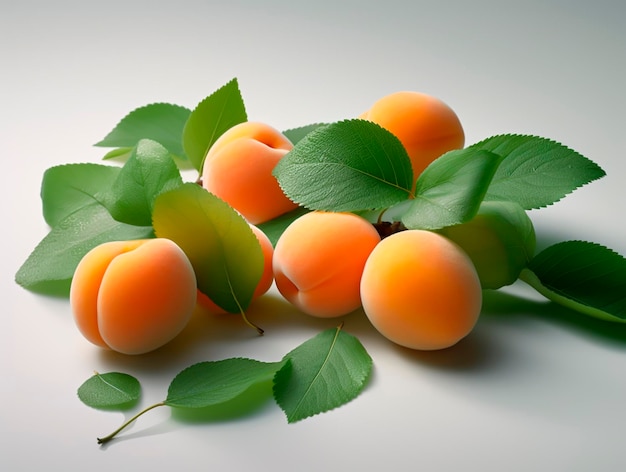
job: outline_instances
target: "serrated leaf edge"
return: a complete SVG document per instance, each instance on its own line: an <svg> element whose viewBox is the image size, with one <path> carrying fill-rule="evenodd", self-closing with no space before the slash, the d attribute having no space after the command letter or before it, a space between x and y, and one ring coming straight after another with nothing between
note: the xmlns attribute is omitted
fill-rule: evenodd
<svg viewBox="0 0 626 472"><path fill-rule="evenodd" d="M399 200L393 204L389 204L364 208L349 208L338 205L333 207L311 204L307 204L292 198L289 194L282 181L278 177L277 173L286 164L282 164L283 160L294 150L291 150L278 163L273 169L272 174L275 178L283 194L292 201L301 207L309 210L347 212L353 212L369 210L381 210L402 202L403 201ZM395 140L404 149L405 149L399 139L385 128L371 121L359 118L350 118L328 123L322 123L319 127L314 129L303 137L300 141L294 145L294 149L308 143L308 141L316 138L318 134L324 133L329 127L338 126L348 123L365 122L370 126L374 126L387 133L390 138ZM323 162L299 163L296 165L333 165L342 166L353 172L361 174L373 180L376 180L403 193L406 193L406 199L413 198L413 193L411 188L406 188L396 183L381 179L375 175L347 165L343 162L337 162Z"/></svg>
<svg viewBox="0 0 626 472"><path fill-rule="evenodd" d="M240 98L243 109L243 113L246 120L248 119L247 112L237 77L236 76L215 90L210 94L201 100L191 111L189 118L193 117L198 110L206 105L206 103L228 87L234 86L239 98ZM203 168L207 153L211 147L220 136L215 136L215 129L211 130L212 134L207 146L203 151L203 156L196 169L201 172ZM189 123L189 119L183 128L182 137L182 145L191 163L195 168L195 163L193 158L189 156L189 153L185 144L186 140L185 137L187 133L187 127ZM220 116L222 116L225 108L220 109Z"/></svg>
<svg viewBox="0 0 626 472"><path fill-rule="evenodd" d="M549 207L559 202L575 191L597 180L606 176L606 172L599 164L577 151L571 147L566 145L561 142L554 139L534 134L514 133L501 133L483 139L467 147L479 147L484 143L494 139L503 138L531 138L540 140L560 146L566 150L575 154L597 168L599 171L599 175L573 188L554 201L548 204L543 205L523 206L524 210L535 210ZM485 201L500 201L496 198L493 199L489 198L489 192L487 191ZM489 151L498 154L500 154L497 151ZM507 156L502 156L505 161Z"/></svg>
<svg viewBox="0 0 626 472"><path fill-rule="evenodd" d="M286 415L288 424L291 424L340 408L357 397L364 389L371 374L371 369L374 361L358 339L348 333L344 333L350 336L363 347L363 350L367 357L367 373L354 380L360 384L351 398L337 405L333 406L302 416L289 415L285 410L278 400L276 393L277 378L291 374L292 365L290 356L292 352L300 347L300 345L288 353L283 359L287 361L284 366L279 369L274 376L273 389L274 398L276 402ZM323 367L328 361L333 351L334 346L336 343L343 328L343 324L334 329L336 332L330 347L322 365L315 377L311 382L307 390L298 404L299 406L310 390L323 369ZM315 337L304 342L306 343ZM316 337L322 334L318 333Z"/></svg>

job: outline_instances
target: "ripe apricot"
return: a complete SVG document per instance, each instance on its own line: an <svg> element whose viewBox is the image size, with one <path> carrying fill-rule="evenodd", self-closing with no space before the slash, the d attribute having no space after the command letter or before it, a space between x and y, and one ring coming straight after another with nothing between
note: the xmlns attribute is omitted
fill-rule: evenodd
<svg viewBox="0 0 626 472"><path fill-rule="evenodd" d="M87 340L96 345L126 354L142 354L156 349L166 344L179 334L189 321L195 306L197 289L195 274L190 262L180 247L168 239L153 239L126 241L115 241L102 244L89 251L78 264L73 277L70 292L70 302L77 327Z"/></svg>
<svg viewBox="0 0 626 472"><path fill-rule="evenodd" d="M427 350L443 349L453 345L470 333L478 319L482 303L482 293L479 278L469 257L454 243L440 234L423 230L405 230L391 235L382 240L369 256L364 269L360 286L363 309L373 326L384 336L395 343L412 349Z"/></svg>
<svg viewBox="0 0 626 472"><path fill-rule="evenodd" d="M296 208L296 204L286 197L272 173L274 167L279 161L294 146L287 137L269 125L257 122L245 122L234 126L221 135L209 150L203 164L202 183L204 188L227 202L252 224L257 224L267 221Z"/></svg>
<svg viewBox="0 0 626 472"><path fill-rule="evenodd" d="M439 99L427 94L411 91L400 91L385 96L376 101L369 110L358 117L376 123L394 134L404 146L410 158L415 180L424 169L435 159L446 152L464 147L465 138L464 131L458 116L449 106Z"/></svg>
<svg viewBox="0 0 626 472"><path fill-rule="evenodd" d="M518 278L520 273L534 255L536 244L536 236L532 222L521 206L513 202L494 202L482 202L476 216L469 222L444 228L438 231L458 244L469 256L472 260L480 278L482 287L486 289L497 289L515 282Z"/></svg>
<svg viewBox="0 0 626 472"><path fill-rule="evenodd" d="M270 240L266 234L255 225L249 225L256 236L261 246L264 258L264 265L263 272L254 292L252 298L255 299L266 293L271 287L274 281L272 263L274 249ZM198 304L206 311L212 314L222 314L227 312L213 302L209 297L198 290Z"/></svg>
<svg viewBox="0 0 626 472"><path fill-rule="evenodd" d="M368 256L381 239L373 224L355 214L314 211L300 217L288 226L278 240L274 250L273 267L276 286L283 297L305 313L318 317L335 317L344 315L359 308L361 304L359 287L362 271Z"/></svg>

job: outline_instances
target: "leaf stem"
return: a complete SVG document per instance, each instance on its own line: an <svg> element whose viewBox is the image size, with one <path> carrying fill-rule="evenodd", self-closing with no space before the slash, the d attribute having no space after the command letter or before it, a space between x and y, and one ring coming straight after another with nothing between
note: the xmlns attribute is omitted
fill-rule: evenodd
<svg viewBox="0 0 626 472"><path fill-rule="evenodd" d="M243 308L240 312L243 319L246 324L256 330L258 334L262 336L264 334L264 330L255 324L250 321L247 317Z"/></svg>
<svg viewBox="0 0 626 472"><path fill-rule="evenodd" d="M119 433L137 419L145 413L157 407L164 406L167 404L163 401L152 405L142 410L125 422L117 429L110 434L106 436L97 439L97 444L105 444L111 440Z"/></svg>
<svg viewBox="0 0 626 472"><path fill-rule="evenodd" d="M384 215L387 210L387 208L385 208L379 213L376 223L377 224L379 225L384 221L382 220Z"/></svg>
<svg viewBox="0 0 626 472"><path fill-rule="evenodd" d="M519 279L534 289L549 300L562 306L583 314L607 321L614 321L624 322L624 320L614 316L600 309L560 294L545 286L540 279L532 270L525 268L520 273Z"/></svg>

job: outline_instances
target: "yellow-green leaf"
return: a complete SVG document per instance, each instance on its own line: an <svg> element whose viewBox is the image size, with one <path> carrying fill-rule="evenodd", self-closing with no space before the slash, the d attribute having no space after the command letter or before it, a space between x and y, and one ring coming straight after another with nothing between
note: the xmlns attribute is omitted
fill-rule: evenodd
<svg viewBox="0 0 626 472"><path fill-rule="evenodd" d="M223 309L232 313L242 313L250 303L254 291L262 275L264 258L260 244L248 223L233 209L225 202L194 183L186 183L176 189L163 193L155 199L153 215L153 227L157 236L171 239L179 245L189 258L196 274L199 289Z"/></svg>

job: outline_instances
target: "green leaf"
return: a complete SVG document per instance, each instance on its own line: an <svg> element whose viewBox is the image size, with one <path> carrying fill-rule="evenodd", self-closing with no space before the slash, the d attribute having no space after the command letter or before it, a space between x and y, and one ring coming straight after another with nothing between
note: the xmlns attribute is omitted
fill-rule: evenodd
<svg viewBox="0 0 626 472"><path fill-rule="evenodd" d="M131 226L114 220L106 209L101 204L96 202L85 206L72 213L60 222L43 238L16 273L15 279L18 284L29 290L46 293L57 293L66 297L69 293L69 287L76 267L84 255L93 248L102 243L115 240L130 240L154 237L151 227Z"/></svg>
<svg viewBox="0 0 626 472"><path fill-rule="evenodd" d="M196 170L201 171L205 157L209 149L221 134L235 125L247 121L247 116L243 100L239 89L237 80L233 79L199 103L191 113L183 129L183 146L190 161Z"/></svg>
<svg viewBox="0 0 626 472"><path fill-rule="evenodd" d="M131 155L107 193L105 199L108 210L117 221L140 226L150 226L152 222L152 212L154 200L159 194L182 185L181 175L168 150L155 141L145 139L140 141L131 153Z"/></svg>
<svg viewBox="0 0 626 472"><path fill-rule="evenodd" d="M283 131L283 133L294 145L303 139L307 135L311 132L323 126L327 125L327 123L315 123L295 128L293 128Z"/></svg>
<svg viewBox="0 0 626 472"><path fill-rule="evenodd" d="M52 227L57 225L68 216L86 206L102 201L101 193L107 191L119 174L121 168L110 166L84 163L86 164L70 164L51 167L44 172L41 189L41 194L44 220Z"/></svg>
<svg viewBox="0 0 626 472"><path fill-rule="evenodd" d="M488 151L471 149L449 151L431 163L421 174L416 182L415 199L407 204L408 208L400 219L408 229L437 229L468 221L476 214L486 192L490 182L501 160L500 156Z"/></svg>
<svg viewBox="0 0 626 472"><path fill-rule="evenodd" d="M504 158L485 197L486 200L495 200L514 201L527 210L548 206L558 201L579 187L604 176L605 172L595 163L564 145L548 139L530 135L520 135L507 134L492 137L471 146L471 148L491 151Z"/></svg>
<svg viewBox="0 0 626 472"><path fill-rule="evenodd" d="M132 151L135 147L124 147L118 148L112 150L108 152L104 155L103 160L113 160L121 162L125 162L129 158Z"/></svg>
<svg viewBox="0 0 626 472"><path fill-rule="evenodd" d="M300 207L266 222L256 225L269 239L273 246L275 246L278 240L286 228L294 221L301 216L311 211L305 208Z"/></svg>
<svg viewBox="0 0 626 472"><path fill-rule="evenodd" d="M184 107L166 103L154 103L136 109L127 114L106 137L94 145L101 147L111 147L132 148L142 139L150 139L158 142L166 148L170 153L183 158L185 154L182 144L183 129L191 111Z"/></svg>
<svg viewBox="0 0 626 472"><path fill-rule="evenodd" d="M225 415L231 417L233 405L241 413L243 403L249 404L250 394L272 382L274 398L287 414L289 423L341 406L358 395L371 374L372 360L359 341L354 337L341 331L340 327L320 333L297 347L278 362L269 363L246 358L235 358L197 363L181 371L171 382L165 400L146 407L125 422L113 432L97 439L99 444L107 443L148 411L161 406L167 406L194 413L194 419L216 407L221 411L229 410ZM247 413L251 408L244 408Z"/></svg>
<svg viewBox="0 0 626 472"><path fill-rule="evenodd" d="M264 260L262 249L249 224L233 209L223 201L196 184L187 183L174 190L159 195L155 201L153 216L153 225L157 236L171 239L179 245L189 258L196 274L199 289L221 308L232 313L242 313L250 303L254 291L262 275Z"/></svg>
<svg viewBox="0 0 626 472"><path fill-rule="evenodd" d="M320 127L306 135L279 162L273 172L285 194L292 200L309 209L333 211L355 211L384 208L409 198L413 181L410 161L403 146L395 136L381 127L369 121L355 119L343 121Z"/></svg>
<svg viewBox="0 0 626 472"><path fill-rule="evenodd" d="M242 394L252 386L257 383L271 380L278 369L283 365L285 361L270 363L244 358L233 358L217 361L208 361L195 364L183 370L174 378L169 387L167 397L164 403L170 407L187 408L201 408L226 402L233 399Z"/></svg>
<svg viewBox="0 0 626 472"><path fill-rule="evenodd" d="M133 406L139 399L141 392L141 387L139 381L134 377L127 374L115 372L101 374L97 373L84 382L78 389L77 393L80 400L86 405L94 408L111 409L127 409Z"/></svg>
<svg viewBox="0 0 626 472"><path fill-rule="evenodd" d="M284 357L291 361L278 371L274 379L274 393L275 399L286 415L290 423L336 408L354 399L363 389L370 375L372 367L372 359L357 338L337 328L326 330L297 347Z"/></svg>
<svg viewBox="0 0 626 472"><path fill-rule="evenodd" d="M587 315L609 321L626 323L626 258L599 244L585 241L565 241L546 248L532 259L526 269L522 271L520 278L550 300Z"/></svg>

